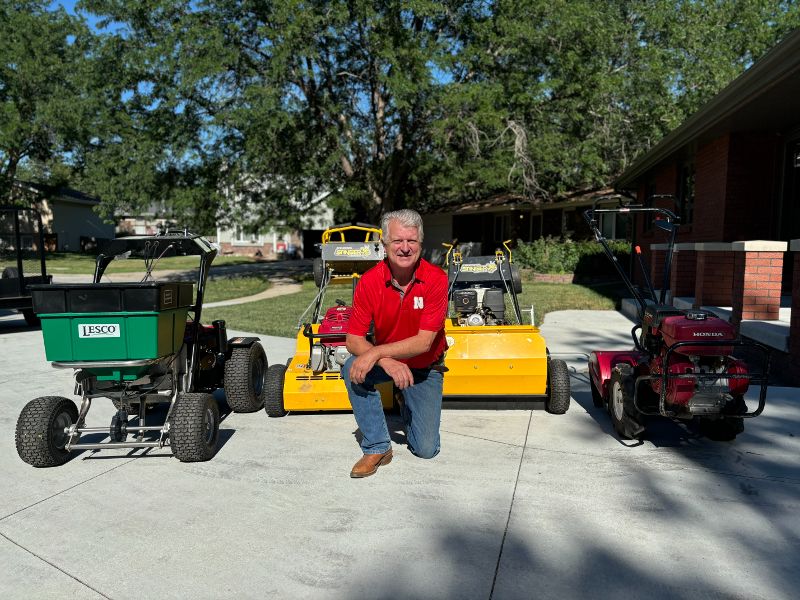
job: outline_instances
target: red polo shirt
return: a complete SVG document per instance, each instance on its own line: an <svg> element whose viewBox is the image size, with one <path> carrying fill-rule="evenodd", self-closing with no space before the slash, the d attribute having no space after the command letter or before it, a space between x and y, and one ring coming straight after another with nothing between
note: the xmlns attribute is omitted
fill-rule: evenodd
<svg viewBox="0 0 800 600"><path fill-rule="evenodd" d="M397 359L412 368L428 367L443 354L445 347L444 321L447 313L447 276L443 270L420 258L413 280L404 294L392 284L392 275L385 260L367 271L360 279L354 292L353 311L348 326L348 333L359 336L366 336L373 321L374 324L375 345L398 341L412 337L422 330L438 332L428 352L410 358Z"/></svg>

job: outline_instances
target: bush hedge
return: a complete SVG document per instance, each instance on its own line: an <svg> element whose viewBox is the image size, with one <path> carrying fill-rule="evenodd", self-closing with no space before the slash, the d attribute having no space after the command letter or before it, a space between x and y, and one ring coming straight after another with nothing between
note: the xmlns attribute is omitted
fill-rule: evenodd
<svg viewBox="0 0 800 600"><path fill-rule="evenodd" d="M558 274L572 273L578 278L599 278L614 277L616 273L613 266L605 255L602 246L596 241L577 241L547 237L528 242L518 241L513 255L514 261L523 267L531 268L534 272ZM623 240L608 240L609 245L626 272L630 257L630 243Z"/></svg>

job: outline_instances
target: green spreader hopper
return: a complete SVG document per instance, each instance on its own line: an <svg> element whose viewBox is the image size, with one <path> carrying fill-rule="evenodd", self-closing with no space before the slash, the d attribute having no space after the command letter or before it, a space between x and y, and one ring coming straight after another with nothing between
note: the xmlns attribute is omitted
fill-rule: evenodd
<svg viewBox="0 0 800 600"><path fill-rule="evenodd" d="M38 288L33 291L34 309L41 322L47 360L58 364L78 361L83 363L95 361L102 365L110 361L141 361L154 360L177 353L183 344L188 311L193 299L193 282L147 282L116 284L64 284ZM86 371L95 375L99 381L114 380L129 381L138 379L149 368L146 363L130 366L83 366Z"/></svg>

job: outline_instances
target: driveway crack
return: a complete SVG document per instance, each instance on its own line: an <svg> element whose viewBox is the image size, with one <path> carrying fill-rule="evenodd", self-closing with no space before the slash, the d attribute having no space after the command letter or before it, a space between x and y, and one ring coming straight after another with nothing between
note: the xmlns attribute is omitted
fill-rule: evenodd
<svg viewBox="0 0 800 600"><path fill-rule="evenodd" d="M505 542L506 540L518 484L522 467L532 420L533 411L529 411L529 419L526 431L525 439L519 461L517 474L515 480L506 523L497 560L490 593L489 600L491 600L493 596L502 556Z"/></svg>

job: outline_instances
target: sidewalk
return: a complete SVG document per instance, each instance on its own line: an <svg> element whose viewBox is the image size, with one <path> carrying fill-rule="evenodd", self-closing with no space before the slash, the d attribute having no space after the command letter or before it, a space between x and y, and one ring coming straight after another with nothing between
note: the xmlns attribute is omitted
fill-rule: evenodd
<svg viewBox="0 0 800 600"><path fill-rule="evenodd" d="M457 599L602 598L795 598L800 584L800 389L771 387L765 414L747 422L745 433L732 443L713 443L669 421L658 422L642 445L617 440L606 414L592 405L584 362L570 358L573 405L565 416L538 411L444 411L441 455L428 462L408 453L396 417L390 419L396 458L373 477L352 481L347 473L359 455L351 413L300 414L269 420L263 412L228 415L222 423L220 452L207 463L182 464L166 450L85 452L58 469L34 469L18 460L13 440L16 419L24 403L39 394L72 396L71 373L51 368L44 358L40 331L25 329L20 316L0 317L5 410L0 420L0 549L2 598L194 598ZM613 311L567 311L548 314L542 329L552 353L630 347L630 321ZM294 339L261 336L271 364L282 362L294 351ZM89 417L93 425L108 423L114 409L98 400Z"/></svg>

